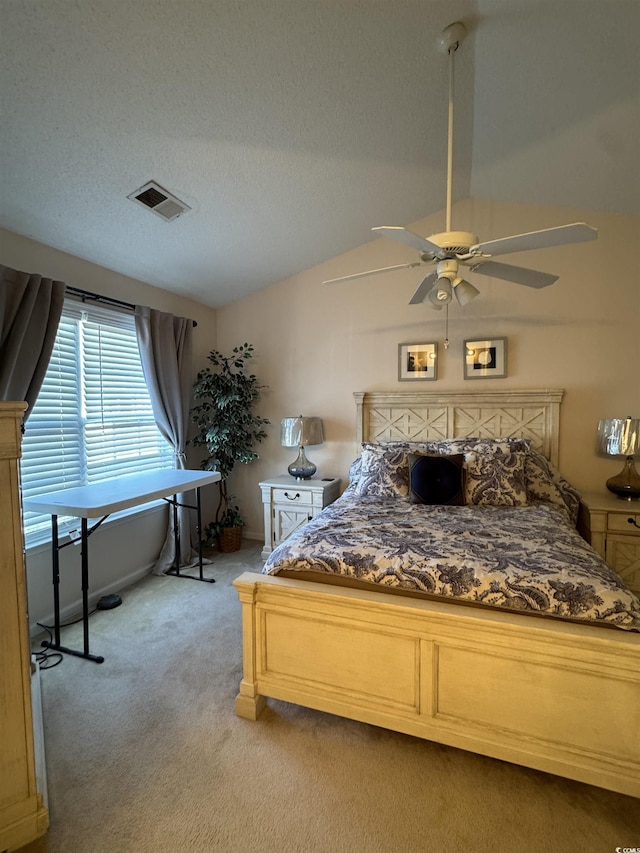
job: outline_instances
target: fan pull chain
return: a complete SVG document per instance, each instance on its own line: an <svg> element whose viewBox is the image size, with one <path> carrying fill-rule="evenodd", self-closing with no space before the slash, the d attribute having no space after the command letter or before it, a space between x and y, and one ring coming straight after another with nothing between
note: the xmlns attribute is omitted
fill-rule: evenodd
<svg viewBox="0 0 640 853"><path fill-rule="evenodd" d="M448 326L448 314L449 306L448 303L445 307L445 333L444 348L446 351L449 347Z"/></svg>

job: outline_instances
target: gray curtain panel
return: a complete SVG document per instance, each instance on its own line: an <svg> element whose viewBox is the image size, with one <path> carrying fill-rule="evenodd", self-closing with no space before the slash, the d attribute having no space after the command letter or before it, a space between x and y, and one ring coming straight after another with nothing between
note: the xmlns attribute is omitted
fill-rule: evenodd
<svg viewBox="0 0 640 853"><path fill-rule="evenodd" d="M24 417L26 421L34 405L43 381L52 352L63 306L66 285L62 282L19 271L0 265L0 399L6 401L26 401L29 405Z"/></svg>
<svg viewBox="0 0 640 853"><path fill-rule="evenodd" d="M150 394L156 423L160 431L174 449L176 468L186 469L186 447L192 386L192 338L193 322L189 319L182 318L144 306L135 306L135 321L138 344L144 375ZM188 509L181 508L178 513L181 565L190 565L195 557L191 537L191 517ZM175 548L173 526L173 513L171 512L167 536L153 573L164 574L172 567L175 559ZM195 493L191 491L179 495L180 503L195 505Z"/></svg>

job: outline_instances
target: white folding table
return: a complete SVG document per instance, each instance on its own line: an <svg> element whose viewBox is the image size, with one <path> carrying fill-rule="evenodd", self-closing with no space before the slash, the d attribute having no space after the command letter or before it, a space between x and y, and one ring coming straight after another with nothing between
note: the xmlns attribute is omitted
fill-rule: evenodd
<svg viewBox="0 0 640 853"><path fill-rule="evenodd" d="M220 480L220 473L189 470L163 469L132 474L81 487L66 489L24 500L25 510L50 514L52 523L52 553L54 600L54 641L44 641L42 645L51 649L102 663L105 657L89 654L88 606L89 575L88 560L88 538L112 513L160 499L166 500L173 508L174 518L175 554L174 565L167 574L212 583L215 579L203 577L203 568L200 487ZM73 516L81 519L81 560L84 643L82 652L60 645L59 555L59 551L76 540L72 540L60 545L58 538L58 516ZM197 510L199 574L195 576L180 573L180 543L177 513L180 506ZM195 506L179 503L177 495L195 489L197 501ZM100 518L90 529L87 519Z"/></svg>

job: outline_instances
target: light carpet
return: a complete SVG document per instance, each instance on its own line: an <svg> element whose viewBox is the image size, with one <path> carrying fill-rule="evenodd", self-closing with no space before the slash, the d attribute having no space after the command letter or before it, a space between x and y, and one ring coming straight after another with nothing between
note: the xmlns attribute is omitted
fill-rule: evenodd
<svg viewBox="0 0 640 853"><path fill-rule="evenodd" d="M217 581L213 584L150 575L122 592L123 606L91 615L91 652L106 656L102 665L67 656L60 665L42 673L50 816L51 826L46 838L25 848L25 853L204 853L212 850L227 853L455 853L462 851L561 851L565 853L613 853L618 848L640 846L640 800L334 716L272 701L256 723L235 717L234 702L241 675L240 607L231 581L243 571L261 569L260 547L252 542L237 553L216 555L208 571ZM64 628L62 643L81 647L81 625Z"/></svg>

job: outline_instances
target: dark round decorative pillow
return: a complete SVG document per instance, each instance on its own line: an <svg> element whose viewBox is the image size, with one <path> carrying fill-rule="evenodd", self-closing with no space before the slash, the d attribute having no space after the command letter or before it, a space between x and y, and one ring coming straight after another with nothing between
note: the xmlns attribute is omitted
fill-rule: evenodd
<svg viewBox="0 0 640 853"><path fill-rule="evenodd" d="M464 454L444 455L408 454L410 483L409 502L417 504L442 505L464 505Z"/></svg>

